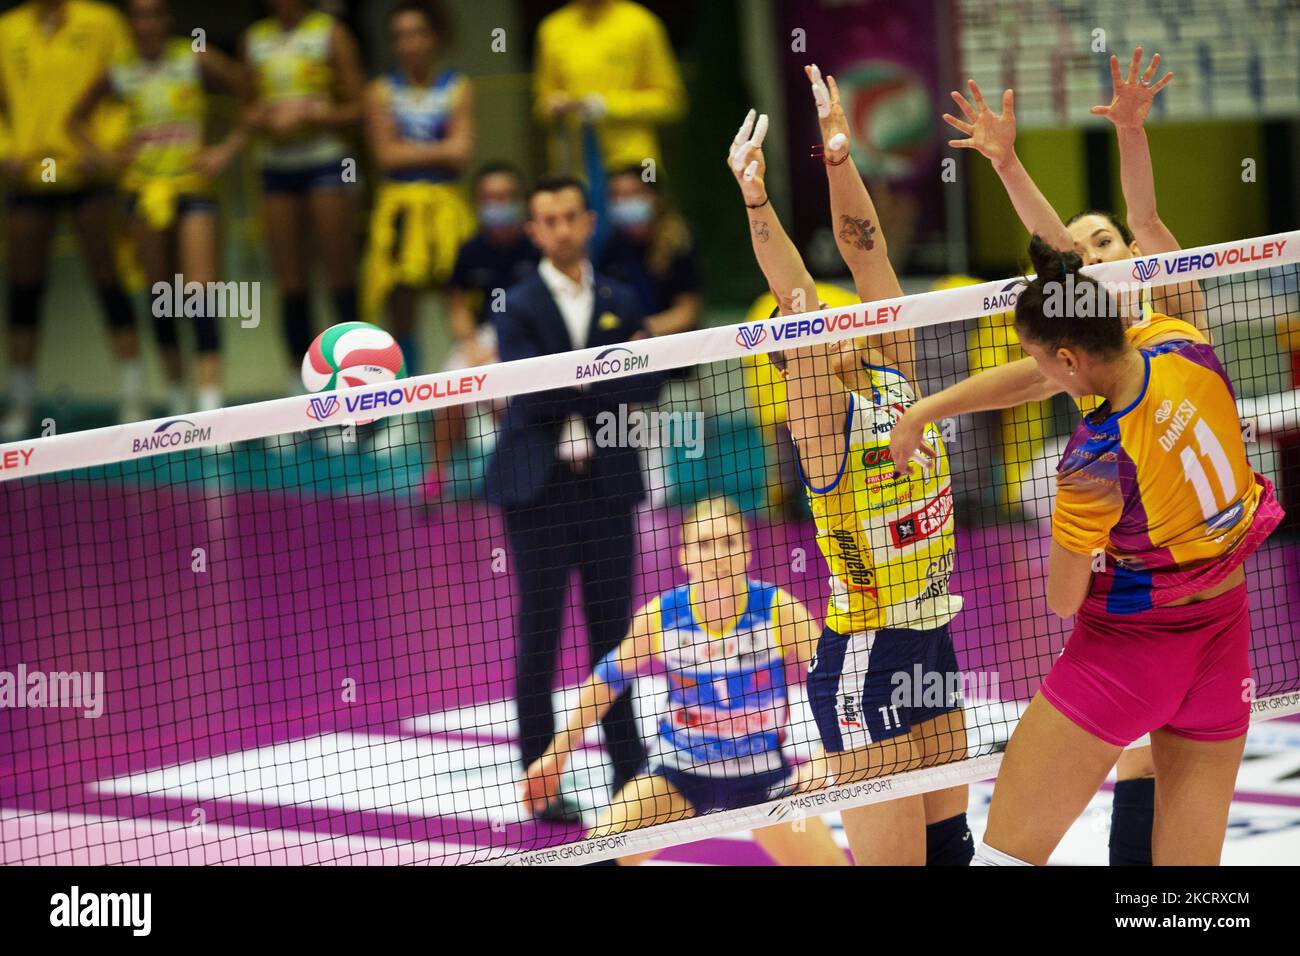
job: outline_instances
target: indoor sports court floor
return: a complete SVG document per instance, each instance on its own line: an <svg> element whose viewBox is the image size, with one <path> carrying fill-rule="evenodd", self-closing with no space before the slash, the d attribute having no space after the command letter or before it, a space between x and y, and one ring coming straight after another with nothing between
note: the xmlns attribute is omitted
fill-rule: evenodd
<svg viewBox="0 0 1300 956"><path fill-rule="evenodd" d="M0 709L0 858L6 862L113 863L472 862L495 848L533 848L576 838L580 830L524 820L513 800L516 773L509 707L513 592L510 574L494 573L491 550L506 544L495 512L474 502L451 506L427 519L399 498L381 494L294 497L246 487L260 471L286 466L242 445L215 469L195 455L145 460L129 484L105 476L0 485L0 512L13 516L12 545L0 558L6 658L53 670L104 670L108 704L98 720L56 709ZM998 698L1027 699L1061 643L1060 624L1050 624L1038 599L1046 540L1032 524L963 533L954 590L971 596L954 632L965 670L999 674ZM1281 863L1300 853L1300 721L1276 720L1253 727L1229 826L1224 863ZM1255 602L1256 670L1262 690L1297 685L1296 660L1275 664L1300 615L1300 545L1281 539L1252 558L1255 579L1268 586L1272 601ZM817 607L825 588L809 524L758 525L755 570ZM666 510L643 514L641 596L675 583L667 561L674 532ZM1103 791L1065 839L1053 862L1104 863L1109 792ZM668 850L661 863L766 863L745 833ZM1015 705L971 702L975 746L983 753L1005 740ZM562 682L570 686L585 676L580 624L568 629ZM580 791L603 778L603 755L590 740L572 778ZM972 829L978 839L992 786L972 787ZM207 572L190 570L194 547L206 549ZM796 548L808 556L804 574L790 570ZM124 521L134 525L125 541L111 537ZM325 455L307 448L304 455L324 467Z"/></svg>

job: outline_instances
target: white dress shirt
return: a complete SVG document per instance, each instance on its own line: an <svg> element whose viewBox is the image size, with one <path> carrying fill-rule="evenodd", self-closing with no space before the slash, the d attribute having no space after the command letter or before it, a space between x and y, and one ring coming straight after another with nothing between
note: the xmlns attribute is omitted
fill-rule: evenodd
<svg viewBox="0 0 1300 956"><path fill-rule="evenodd" d="M581 266L581 280L576 283L563 273L548 259L543 259L538 266L538 274L553 298L565 324L573 349L582 349L587 345L595 299L593 270L589 261L584 260ZM557 456L571 465L575 471L584 472L595 451L594 443L584 421L578 415L570 415L564 425L557 448Z"/></svg>
<svg viewBox="0 0 1300 956"><path fill-rule="evenodd" d="M589 261L583 260L581 267L581 280L576 283L563 273L548 259L543 259L539 264L538 273L554 300L562 316L574 349L586 348L595 298L593 269Z"/></svg>

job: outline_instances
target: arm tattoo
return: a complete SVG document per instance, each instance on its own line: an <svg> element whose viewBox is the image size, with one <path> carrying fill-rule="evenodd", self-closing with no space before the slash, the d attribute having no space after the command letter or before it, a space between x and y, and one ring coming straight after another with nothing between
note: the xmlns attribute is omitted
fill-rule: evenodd
<svg viewBox="0 0 1300 956"><path fill-rule="evenodd" d="M769 227L767 223L761 220L751 220L751 225L756 238L761 243L767 243L770 237Z"/></svg>
<svg viewBox="0 0 1300 956"><path fill-rule="evenodd" d="M873 237L877 229L866 219L855 218L847 215L842 215L843 224L839 232L840 239L862 250L871 250L874 246Z"/></svg>

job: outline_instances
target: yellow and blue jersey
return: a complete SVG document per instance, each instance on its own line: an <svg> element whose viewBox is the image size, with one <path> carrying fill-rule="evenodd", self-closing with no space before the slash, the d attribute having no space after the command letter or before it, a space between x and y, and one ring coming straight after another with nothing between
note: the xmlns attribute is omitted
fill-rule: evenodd
<svg viewBox="0 0 1300 956"><path fill-rule="evenodd" d="M734 778L774 772L786 766L781 751L789 716L784 654L775 611L780 602L793 600L776 586L752 580L748 584L746 605L735 622L722 633L712 633L702 622L693 602L689 584L661 594L650 609L656 620L655 655L667 670L668 707L659 724L659 762L666 767L701 776Z"/></svg>
<svg viewBox="0 0 1300 956"><path fill-rule="evenodd" d="M1107 613L1137 613L1205 590L1226 579L1282 520L1269 480L1255 473L1247 461L1233 388L1215 353L1194 326L1166 316L1156 316L1143 340L1176 336L1142 349L1145 381L1140 396L1125 409L1114 411L1106 404L1080 421L1058 465L1053 537L1065 549L1082 555L1105 551L1104 569L1094 574L1089 599L1102 602Z"/></svg>
<svg viewBox="0 0 1300 956"><path fill-rule="evenodd" d="M328 103L332 100L333 71L330 62L330 48L336 20L322 11L312 11L293 30L285 30L275 18L267 18L256 22L249 28L247 36L247 55L256 75L259 98L264 102L274 104L301 101ZM264 168L274 170L301 169L338 162L345 154L344 142L336 133L328 130L309 129L287 139L266 140L261 147L261 163Z"/></svg>
<svg viewBox="0 0 1300 956"><path fill-rule="evenodd" d="M187 40L177 38L168 41L163 54L155 63L136 56L111 68L108 75L114 91L128 106L132 141L135 146L128 177L180 176L191 172L193 162L202 150L206 109L206 100L198 57Z"/></svg>
<svg viewBox="0 0 1300 956"><path fill-rule="evenodd" d="M446 139L458 96L462 87L463 77L456 71L448 69L435 77L432 82L424 85L414 85L397 70L380 80L379 90L403 140L420 143L436 143ZM428 167L394 170L385 174L387 179L404 182L427 182L440 183L456 180L456 174L448 169Z"/></svg>
<svg viewBox="0 0 1300 956"><path fill-rule="evenodd" d="M841 635L893 628L929 629L945 625L960 611L962 600L948 591L955 558L954 508L949 460L937 425L927 424L923 439L939 453L928 473L913 464L905 475L896 475L888 444L895 423L915 400L913 388L895 368L869 366L871 394L850 393L844 428L845 450L837 477L823 488L804 482L816 526L818 544L831 570L831 594L825 625Z"/></svg>

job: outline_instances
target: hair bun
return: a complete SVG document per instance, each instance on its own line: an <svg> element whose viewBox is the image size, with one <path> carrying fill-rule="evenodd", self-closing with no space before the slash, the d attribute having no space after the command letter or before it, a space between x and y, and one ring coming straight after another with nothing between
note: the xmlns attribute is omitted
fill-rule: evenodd
<svg viewBox="0 0 1300 956"><path fill-rule="evenodd" d="M1031 262L1040 281L1062 281L1068 272L1077 272L1083 265L1081 257L1073 251L1063 252L1054 248L1036 234L1031 238L1029 249Z"/></svg>

